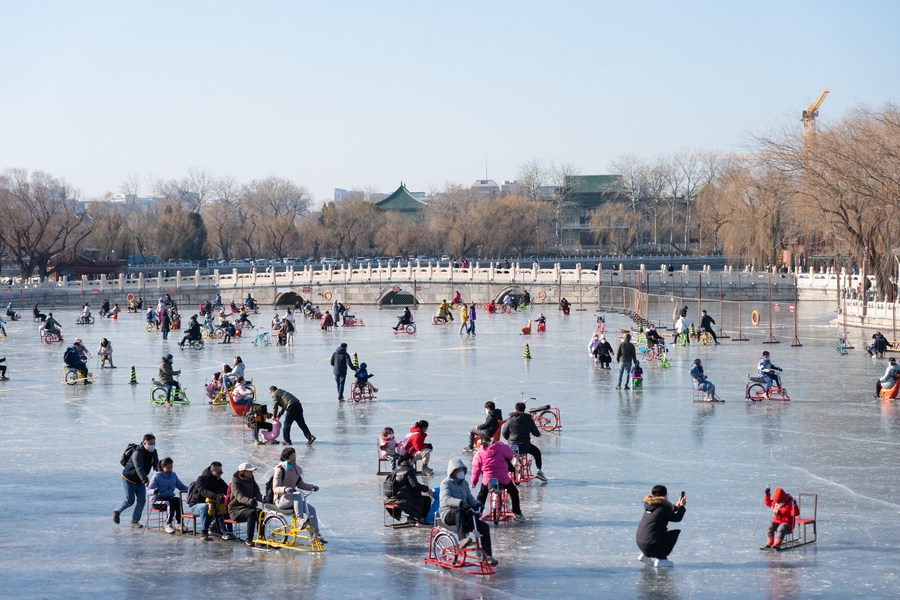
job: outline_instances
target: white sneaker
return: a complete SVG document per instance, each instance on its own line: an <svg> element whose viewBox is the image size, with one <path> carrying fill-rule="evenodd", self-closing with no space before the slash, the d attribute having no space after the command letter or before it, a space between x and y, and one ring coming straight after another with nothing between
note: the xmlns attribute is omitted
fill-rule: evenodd
<svg viewBox="0 0 900 600"><path fill-rule="evenodd" d="M669 568L674 567L674 563L666 559L653 559L653 566L660 568Z"/></svg>
<svg viewBox="0 0 900 600"><path fill-rule="evenodd" d="M526 518L520 513L521 514L516 514L513 516L513 520L518 522L522 522L526 520Z"/></svg>
<svg viewBox="0 0 900 600"><path fill-rule="evenodd" d="M638 555L638 560L648 565L653 566L653 559L644 555L642 553Z"/></svg>
<svg viewBox="0 0 900 600"><path fill-rule="evenodd" d="M167 524L164 529L165 532L170 534L174 534L175 533L175 529L173 525L169 524Z"/></svg>
<svg viewBox="0 0 900 600"><path fill-rule="evenodd" d="M543 482L547 482L548 480L541 470L538 470L536 474L536 478Z"/></svg>

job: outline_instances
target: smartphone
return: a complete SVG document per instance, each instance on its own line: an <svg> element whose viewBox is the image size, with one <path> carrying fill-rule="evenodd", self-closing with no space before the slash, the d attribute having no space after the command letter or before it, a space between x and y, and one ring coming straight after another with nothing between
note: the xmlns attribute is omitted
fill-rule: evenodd
<svg viewBox="0 0 900 600"><path fill-rule="evenodd" d="M683 499L685 498L685 491L681 491L680 494L680 498Z"/></svg>

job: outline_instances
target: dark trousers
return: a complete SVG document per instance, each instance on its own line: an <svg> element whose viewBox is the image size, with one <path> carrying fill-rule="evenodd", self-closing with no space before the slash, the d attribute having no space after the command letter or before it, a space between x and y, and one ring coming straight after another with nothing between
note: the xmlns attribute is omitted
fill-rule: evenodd
<svg viewBox="0 0 900 600"><path fill-rule="evenodd" d="M166 524L171 525L173 521L180 524L182 519L181 502L180 497L176 496L169 498L157 498L154 502L154 508L168 511L167 512Z"/></svg>
<svg viewBox="0 0 900 600"><path fill-rule="evenodd" d="M671 530L667 531L664 539L653 544L647 545L638 544L641 551L646 557L661 559L667 559L669 555L673 550L680 534L680 530Z"/></svg>
<svg viewBox="0 0 900 600"><path fill-rule="evenodd" d="M703 329L702 331L708 332L711 336L714 341L714 343L718 343L718 341L717 336L715 332L712 328L707 328L709 329Z"/></svg>
<svg viewBox="0 0 900 600"><path fill-rule="evenodd" d="M542 470L542 455L540 449L533 445L534 444L529 444L528 448L523 451L528 454L529 454L534 458L534 462L536 467L538 471ZM524 450L520 446L520 452Z"/></svg>
<svg viewBox="0 0 900 600"><path fill-rule="evenodd" d="M520 514L521 512L519 494L516 485L511 482L507 484L499 484L499 488L507 490L512 506L512 510L514 514ZM486 505L486 501L489 493L488 486L484 484L482 484L478 494L477 499L482 505Z"/></svg>
<svg viewBox="0 0 900 600"><path fill-rule="evenodd" d="M247 539L251 541L256 537L256 532L258 528L258 522L262 510L258 508L247 508L236 516L232 517L236 523L247 522Z"/></svg>
<svg viewBox="0 0 900 600"><path fill-rule="evenodd" d="M259 441L259 431L262 430L268 431L272 431L273 425L268 422L264 422L254 421L252 428L254 436L254 441Z"/></svg>
<svg viewBox="0 0 900 600"><path fill-rule="evenodd" d="M283 433L283 439L286 444L291 444L291 440L290 433L292 424L295 423L299 426L307 440L311 439L312 435L308 428L303 415L303 410L301 405L298 403L290 406L286 413L285 417Z"/></svg>
<svg viewBox="0 0 900 600"><path fill-rule="evenodd" d="M450 527L455 527L457 535L460 540L468 535L475 528L478 532L482 549L486 555L492 556L492 547L489 526L478 518L478 517L470 508L461 506L459 509L449 512L443 520L444 524Z"/></svg>

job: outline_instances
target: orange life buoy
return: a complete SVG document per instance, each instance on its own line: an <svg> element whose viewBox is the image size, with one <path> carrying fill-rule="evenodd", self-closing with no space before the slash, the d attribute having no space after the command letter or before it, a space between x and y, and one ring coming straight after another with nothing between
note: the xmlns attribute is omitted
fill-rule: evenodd
<svg viewBox="0 0 900 600"><path fill-rule="evenodd" d="M545 291L544 290L540 290L537 295L538 299L542 301L546 299L547 295Z"/></svg>
<svg viewBox="0 0 900 600"><path fill-rule="evenodd" d="M751 313L751 321L754 326L758 326L760 321L760 317L759 313L755 310L754 309Z"/></svg>
<svg viewBox="0 0 900 600"><path fill-rule="evenodd" d="M133 293L129 293L126 297L126 299L130 302L134 301L135 297Z"/></svg>
<svg viewBox="0 0 900 600"><path fill-rule="evenodd" d="M331 300L333 296L331 292L330 291L326 291L324 294L324 299L327 300Z"/></svg>

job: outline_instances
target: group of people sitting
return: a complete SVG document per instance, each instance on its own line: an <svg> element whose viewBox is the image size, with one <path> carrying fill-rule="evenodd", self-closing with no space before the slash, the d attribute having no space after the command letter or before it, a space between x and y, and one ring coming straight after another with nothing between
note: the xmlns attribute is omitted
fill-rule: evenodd
<svg viewBox="0 0 900 600"><path fill-rule="evenodd" d="M446 478L441 482L438 511L444 526L455 529L462 548L479 539L485 561L492 566L498 563L492 555L490 530L481 517L493 481L509 495L514 521L524 521L517 487L510 474L515 472L515 462L518 458L511 446L517 447L519 455L529 454L534 457L538 480L548 482L542 470L542 456L539 448L532 443L532 437L540 437L540 432L524 402L517 402L514 409L504 421L501 411L492 400L485 403L485 421L469 431L469 442L462 452L475 452L469 469L460 457L449 460ZM392 428L386 427L378 439L378 449L382 459L391 460L393 467L384 484L384 495L392 508L387 509L398 520L404 512L413 523L424 523L433 502L431 489L417 480L416 463L421 462L420 472L427 477L434 474L428 465L434 447L425 441L429 423L423 420L415 423L402 441L397 441ZM481 486L477 495L473 496L471 489ZM498 441L501 436L512 445Z"/></svg>
<svg viewBox="0 0 900 600"><path fill-rule="evenodd" d="M265 504L273 504L281 511L293 511L300 521L306 519L321 542L327 542L321 537L317 515L314 507L305 501L305 497L300 491L318 491L319 487L303 481L303 469L297 464L295 448L288 446L282 450L279 461L271 471L272 485L272 497L265 497L255 479L254 472L258 469L249 462L240 463L232 476L230 485L222 478L224 470L221 462L214 461L189 485L185 485L174 471L174 461L169 456L159 460L154 434L148 432L138 446L129 449L130 455L123 456L124 466L121 473L126 497L113 512L113 521L118 525L122 512L133 505L131 526L136 529L143 529L141 521L148 491L152 507L166 513L164 530L168 533L176 533L176 526L182 525L182 500L179 492L186 494L186 502L192 515L200 520L200 540L209 541L212 528L224 540L235 539L231 522L247 523L245 544L253 547L258 529L257 525Z"/></svg>

